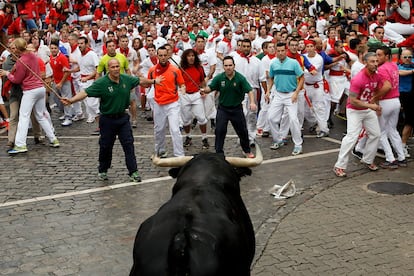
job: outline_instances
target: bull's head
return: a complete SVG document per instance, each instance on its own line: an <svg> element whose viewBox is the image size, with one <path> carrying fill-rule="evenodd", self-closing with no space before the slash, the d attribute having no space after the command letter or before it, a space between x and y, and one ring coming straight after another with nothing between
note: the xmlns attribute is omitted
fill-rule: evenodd
<svg viewBox="0 0 414 276"><path fill-rule="evenodd" d="M230 163L234 167L252 167L260 165L262 163L263 159L262 153L258 144L256 144L256 154L255 158L251 158L229 157L225 157L225 160ZM185 165L189 161L194 157L192 156L185 156L166 158L161 158L154 155L152 158L153 164L160 167L181 167Z"/></svg>

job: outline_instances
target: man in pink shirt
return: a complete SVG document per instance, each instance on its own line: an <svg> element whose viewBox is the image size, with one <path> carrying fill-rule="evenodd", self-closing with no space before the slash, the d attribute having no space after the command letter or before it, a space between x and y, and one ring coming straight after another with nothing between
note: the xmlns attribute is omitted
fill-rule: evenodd
<svg viewBox="0 0 414 276"><path fill-rule="evenodd" d="M346 177L345 170L347 167L349 156L358 139L359 134L363 126L368 134L368 138L363 156L361 160L371 171L375 171L379 169L374 163L374 161L380 137L380 130L378 117L381 113L381 106L373 102L372 99L378 88L382 86L381 77L376 73L378 66L378 58L375 53L369 52L363 57L366 64L365 69L361 70L351 81L349 96L346 108L347 116L347 135L343 138L337 161L333 169L334 173L339 177Z"/></svg>
<svg viewBox="0 0 414 276"><path fill-rule="evenodd" d="M387 47L380 47L376 52L379 63L378 73L384 82L383 89L374 97L374 101L378 101L382 109L382 113L379 119L381 134L380 143L385 153L386 161L380 164L381 167L391 169L396 169L399 167L406 167L407 163L403 149L402 140L397 129L397 127L401 105L399 98L399 73L397 65L390 61L391 57L391 50ZM397 155L397 159L395 158L392 147Z"/></svg>

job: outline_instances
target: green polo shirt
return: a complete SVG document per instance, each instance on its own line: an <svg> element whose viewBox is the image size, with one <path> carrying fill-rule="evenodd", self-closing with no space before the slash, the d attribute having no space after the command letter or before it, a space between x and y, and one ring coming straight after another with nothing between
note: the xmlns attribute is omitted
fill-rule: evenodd
<svg viewBox="0 0 414 276"><path fill-rule="evenodd" d="M110 79L108 75L102 77L97 80L89 87L85 91L89 97L96 97L101 99L100 104L100 113L104 115L112 115L122 113L129 107L130 103L130 93L131 89L139 85L140 81L139 78L124 74L121 73L119 83L114 82Z"/></svg>
<svg viewBox="0 0 414 276"><path fill-rule="evenodd" d="M234 76L231 80L226 76L224 72L216 76L208 86L213 91L220 91L219 100L219 104L225 107L235 107L241 104L245 97L245 93L249 93L252 89L246 78L243 75L236 71Z"/></svg>

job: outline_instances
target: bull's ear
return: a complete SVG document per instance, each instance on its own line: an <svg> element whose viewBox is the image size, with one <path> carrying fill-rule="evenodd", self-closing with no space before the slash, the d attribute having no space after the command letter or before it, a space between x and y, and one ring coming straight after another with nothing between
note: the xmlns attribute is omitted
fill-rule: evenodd
<svg viewBox="0 0 414 276"><path fill-rule="evenodd" d="M246 176L250 176L252 174L252 170L250 168L246 167L236 167L234 168L236 172L239 176L240 177Z"/></svg>
<svg viewBox="0 0 414 276"><path fill-rule="evenodd" d="M178 175L181 168L181 167L179 168L171 168L169 171L169 175L173 178L177 178Z"/></svg>

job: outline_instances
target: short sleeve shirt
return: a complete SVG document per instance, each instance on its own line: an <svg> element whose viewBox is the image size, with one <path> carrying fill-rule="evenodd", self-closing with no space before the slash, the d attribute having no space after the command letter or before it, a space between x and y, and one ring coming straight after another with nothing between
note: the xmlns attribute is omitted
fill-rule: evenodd
<svg viewBox="0 0 414 276"><path fill-rule="evenodd" d="M282 63L278 58L273 59L270 65L269 73L269 77L274 79L275 89L279 92L283 92L287 93L296 90L297 86L297 78L303 76L303 71L300 66L300 65L296 60L286 57Z"/></svg>
<svg viewBox="0 0 414 276"><path fill-rule="evenodd" d="M113 58L117 59L120 62L121 74L124 74L129 67L129 64L127 59L124 54L119 53L115 53L117 54L113 57L112 57L107 54L102 57L97 68L97 73L100 74L103 72L107 73L108 71L108 62Z"/></svg>
<svg viewBox="0 0 414 276"><path fill-rule="evenodd" d="M130 103L130 93L131 89L139 85L140 81L139 78L131 76L125 74L121 74L120 77L119 84L111 80L108 75L103 76L97 80L89 87L85 89L85 91L89 97L96 97L101 99L100 104L100 113L104 115L110 115L122 113L127 109Z"/></svg>
<svg viewBox="0 0 414 276"><path fill-rule="evenodd" d="M395 63L391 62L385 62L385 63L378 67L378 73L383 81L389 81L391 85L391 90L385 94L382 98L382 100L387 99L398 98L399 96L399 74L398 67Z"/></svg>
<svg viewBox="0 0 414 276"><path fill-rule="evenodd" d="M252 88L245 77L243 75L236 71L234 76L231 80L226 76L224 72L216 76L208 86L212 91L215 90L220 92L219 99L219 104L225 107L234 107L239 106L244 99L246 93L252 91Z"/></svg>
<svg viewBox="0 0 414 276"><path fill-rule="evenodd" d="M357 95L357 99L367 103L371 100L377 88L381 86L382 82L380 76L376 73L372 75L368 75L366 68L364 68L351 79L350 93L354 93ZM358 110L364 110L368 108L362 108L353 106L350 102L349 97L347 103L347 108Z"/></svg>

